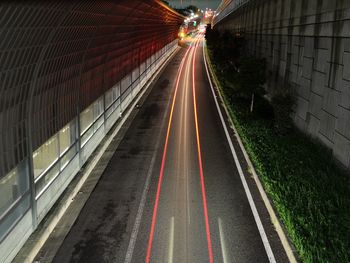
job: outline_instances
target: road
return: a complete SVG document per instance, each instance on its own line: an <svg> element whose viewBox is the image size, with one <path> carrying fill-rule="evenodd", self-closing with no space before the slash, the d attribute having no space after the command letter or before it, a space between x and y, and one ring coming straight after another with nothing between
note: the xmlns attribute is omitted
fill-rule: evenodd
<svg viewBox="0 0 350 263"><path fill-rule="evenodd" d="M256 214L249 200L223 126L208 78L203 56L203 36L199 35L188 43L188 47L179 51L166 67L143 103L97 185L55 257L53 262L184 262L199 263L212 262L287 262L276 235L260 200L251 200L257 207ZM256 190L252 189L252 197L257 198ZM252 182L248 179L248 189Z"/></svg>

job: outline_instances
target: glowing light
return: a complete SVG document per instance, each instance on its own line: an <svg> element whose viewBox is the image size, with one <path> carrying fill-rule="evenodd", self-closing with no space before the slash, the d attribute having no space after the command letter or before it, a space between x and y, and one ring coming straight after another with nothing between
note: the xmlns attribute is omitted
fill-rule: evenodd
<svg viewBox="0 0 350 263"><path fill-rule="evenodd" d="M154 206L151 226L148 244L146 258L146 263L150 262L151 253L155 227L158 209L160 194L163 177L168 145L172 122L174 109L177 96L180 79L182 71L184 64L189 52L192 48L189 48L186 52L186 53L182 61L178 74L175 88L175 92L171 108L170 114L167 131L165 142L162 159L160 172L159 176L157 189L155 202Z"/></svg>
<svg viewBox="0 0 350 263"><path fill-rule="evenodd" d="M213 263L213 257L212 246L210 230L208 213L207 204L206 194L204 181L204 177L201 152L200 140L200 136L198 123L197 108L196 96L195 87L195 61L196 55L193 56L192 67L192 72L193 80L192 78L193 98L194 109L195 121L196 133L197 143L198 157L200 176L201 185L202 193L203 206L205 221L206 231L209 260L210 263ZM199 42L197 42L194 53L195 53L195 55L199 45Z"/></svg>
<svg viewBox="0 0 350 263"><path fill-rule="evenodd" d="M180 32L179 35L180 38L184 38L186 36L184 32Z"/></svg>

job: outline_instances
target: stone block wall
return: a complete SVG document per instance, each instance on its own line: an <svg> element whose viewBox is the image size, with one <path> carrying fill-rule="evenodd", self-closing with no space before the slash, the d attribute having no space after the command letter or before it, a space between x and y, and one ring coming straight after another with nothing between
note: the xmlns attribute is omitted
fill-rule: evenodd
<svg viewBox="0 0 350 263"><path fill-rule="evenodd" d="M317 138L332 150L335 156L340 162L350 169L350 1L346 0L250 0L232 11L230 15L220 18L220 14L216 19L214 27L221 31L228 30L242 33L248 41L248 49L250 53L267 59L269 72L268 91L272 93L288 89L295 95L295 104L293 116L296 125L302 130Z"/></svg>

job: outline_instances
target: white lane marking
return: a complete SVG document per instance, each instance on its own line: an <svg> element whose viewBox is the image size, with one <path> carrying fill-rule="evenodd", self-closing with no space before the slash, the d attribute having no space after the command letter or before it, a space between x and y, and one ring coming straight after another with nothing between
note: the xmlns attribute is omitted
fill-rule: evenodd
<svg viewBox="0 0 350 263"><path fill-rule="evenodd" d="M233 125L233 129L241 149L242 150L246 161L251 169L252 174L254 179L256 183L260 194L271 218L271 220L280 239L282 243L282 245L286 253L288 258L291 263L295 263L299 262L297 261L293 251L285 233L279 220L264 189L260 180L248 155L248 154L245 149L240 137L237 132L236 128ZM229 115L228 111L225 105L222 106L224 107L227 114L228 115ZM219 96L221 97L220 93Z"/></svg>
<svg viewBox="0 0 350 263"><path fill-rule="evenodd" d="M186 187L186 195L187 207L188 225L192 224L191 223L190 209L189 190L189 178L188 159L189 161L188 152L188 141L189 141L187 137L188 136L188 132L187 128L188 120L189 112L188 114L189 98L188 100L189 94L189 84L190 80L189 78L190 76L191 62L194 55L194 50L193 50L190 58L187 65L185 79L186 77L185 86L185 118L184 122L185 126L184 131L184 151L184 160L185 166L184 164L185 169L186 183L185 181Z"/></svg>
<svg viewBox="0 0 350 263"><path fill-rule="evenodd" d="M171 217L170 231L169 242L169 250L168 259L168 263L173 263L173 259L174 243L174 217Z"/></svg>
<svg viewBox="0 0 350 263"><path fill-rule="evenodd" d="M223 263L228 263L230 262L228 258L228 256L226 252L225 237L223 229L222 222L221 218L218 218L219 233L220 237L221 249L222 251Z"/></svg>
<svg viewBox="0 0 350 263"><path fill-rule="evenodd" d="M156 159L157 153L157 151L155 151L152 157L150 165L148 170L144 187L141 198L140 203L131 235L125 258L124 263L131 263L136 242L140 226L144 208L145 207L147 194L149 190L151 178L153 171ZM161 125L161 128L157 138L157 142L155 148L156 149L158 149L160 145L160 140L167 116L168 116L169 108L171 100L169 100L166 107L166 110L163 117ZM174 57L173 55L166 63L164 63L162 67L159 71L159 72L169 63L167 63L170 59Z"/></svg>
<svg viewBox="0 0 350 263"><path fill-rule="evenodd" d="M216 106L223 126L226 136L229 145L242 183L251 209L257 226L266 252L270 263L277 263L275 258L268 239L260 218L259 214L256 207L246 180L235 150L226 125L217 99L215 93L206 62L204 48L204 42L203 44L203 57L208 78L211 89Z"/></svg>

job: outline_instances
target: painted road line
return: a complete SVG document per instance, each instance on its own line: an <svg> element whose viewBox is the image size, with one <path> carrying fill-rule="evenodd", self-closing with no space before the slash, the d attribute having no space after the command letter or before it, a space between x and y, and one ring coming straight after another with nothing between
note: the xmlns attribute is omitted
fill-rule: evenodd
<svg viewBox="0 0 350 263"><path fill-rule="evenodd" d="M155 201L152 218L151 227L150 231L146 257L146 263L150 262L151 253L155 227L158 209L160 195L164 171L165 164L167 153L169 138L172 125L173 116L176 99L177 97L180 78L182 72L183 66L190 50L193 48L191 46L186 52L179 69L175 88L174 96L171 108L168 125L164 148L163 152L161 165L158 182L156 196Z"/></svg>
<svg viewBox="0 0 350 263"><path fill-rule="evenodd" d="M251 209L257 226L266 252L270 263L276 263L276 261L270 244L263 226L258 212L247 183L240 163L235 150L231 139L225 122L219 104L215 95L215 92L213 87L205 58L204 49L204 44L203 46L203 57L208 78L212 93L219 115L226 135L227 140L229 145L242 183Z"/></svg>
<svg viewBox="0 0 350 263"><path fill-rule="evenodd" d="M221 218L218 218L218 223L220 239L221 247L223 262L223 263L227 263L231 262L228 258L227 251L226 253L225 237Z"/></svg>
<svg viewBox="0 0 350 263"><path fill-rule="evenodd" d="M198 48L199 43L198 39L197 41L192 62L192 78L193 100L194 110L195 122L196 134L197 144L198 158L199 168L201 187L202 193L202 197L204 214L206 233L209 258L209 263L213 263L213 257L212 246L210 230L208 214L207 203L206 193L205 188L204 175L202 161L201 151L200 136L198 123L197 108L196 94L195 87L196 87L195 82L195 70L196 52Z"/></svg>
<svg viewBox="0 0 350 263"><path fill-rule="evenodd" d="M169 244L168 262L169 263L173 263L173 259L174 243L174 217L171 217L170 227Z"/></svg>

